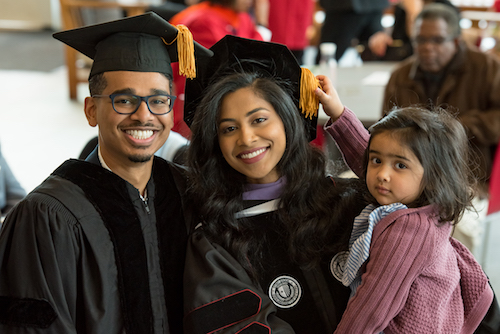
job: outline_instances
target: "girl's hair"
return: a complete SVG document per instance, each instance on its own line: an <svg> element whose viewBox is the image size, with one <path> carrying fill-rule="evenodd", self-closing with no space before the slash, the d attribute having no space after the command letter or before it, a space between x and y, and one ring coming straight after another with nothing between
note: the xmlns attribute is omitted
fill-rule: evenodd
<svg viewBox="0 0 500 334"><path fill-rule="evenodd" d="M249 73L237 73L228 75L209 87L197 109L191 128L192 136L188 154L188 164L191 172L190 191L199 215L204 222L204 231L210 240L221 245L227 250L242 264L253 279L257 279L264 244L273 240L266 240L266 235L248 219L235 219L235 213L243 209L242 193L247 182L246 176L236 171L226 162L219 147L217 126L222 102L225 96L242 88L251 88L255 94L271 104L283 122L286 135L286 148L283 156L277 166L281 176L286 178L286 185L281 197L282 209L276 213L276 223L283 222L283 232L288 241L288 250L297 263L313 265L319 260L319 256L330 250L335 252L338 245L332 241L342 239L339 235L348 236L348 227L342 227L333 218L336 210L340 211L345 209L335 196L340 196L331 183L325 177L325 159L323 153L309 144L306 135L305 127L286 83L255 72Z"/></svg>
<svg viewBox="0 0 500 334"><path fill-rule="evenodd" d="M395 139L399 141L413 152L423 167L424 173L421 186L422 194L411 206L417 207L432 204L438 205L439 221L457 223L467 208L472 207L471 202L474 196L476 181L469 165L471 152L465 129L459 121L449 112L439 107L430 110L416 106L395 109L386 116L369 128L371 136L368 148L376 135L388 131L393 132ZM368 149L365 153L365 166L367 166L368 158Z"/></svg>

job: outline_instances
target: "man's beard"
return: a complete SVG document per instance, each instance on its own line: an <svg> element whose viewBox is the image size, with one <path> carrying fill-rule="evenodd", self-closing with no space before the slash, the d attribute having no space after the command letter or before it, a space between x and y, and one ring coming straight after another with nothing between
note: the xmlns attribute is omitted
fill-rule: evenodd
<svg viewBox="0 0 500 334"><path fill-rule="evenodd" d="M136 163L144 163L150 161L153 156L154 155L149 154L141 155L136 154L138 155L132 155L128 157L129 160Z"/></svg>

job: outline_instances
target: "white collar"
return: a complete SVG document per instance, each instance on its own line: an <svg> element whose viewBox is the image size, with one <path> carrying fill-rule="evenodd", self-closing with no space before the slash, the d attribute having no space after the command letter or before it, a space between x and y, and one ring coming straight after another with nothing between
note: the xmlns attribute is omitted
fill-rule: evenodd
<svg viewBox="0 0 500 334"><path fill-rule="evenodd" d="M98 157L100 162L102 166L103 167L108 170L112 172L112 171L109 167L105 162L103 158L101 153L100 146L98 146Z"/></svg>
<svg viewBox="0 0 500 334"><path fill-rule="evenodd" d="M249 217L269 212L276 211L280 206L280 200L278 199L273 199L275 200L268 201L255 206L251 207L248 208L238 212L235 214L235 218L237 219L245 217Z"/></svg>

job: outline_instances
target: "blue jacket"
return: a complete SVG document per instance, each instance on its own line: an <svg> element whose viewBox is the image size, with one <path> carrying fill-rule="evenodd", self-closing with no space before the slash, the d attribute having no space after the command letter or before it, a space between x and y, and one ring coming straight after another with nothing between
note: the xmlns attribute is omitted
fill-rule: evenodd
<svg viewBox="0 0 500 334"><path fill-rule="evenodd" d="M0 150L0 210L3 214L18 202L25 197L26 193L24 189L15 177Z"/></svg>

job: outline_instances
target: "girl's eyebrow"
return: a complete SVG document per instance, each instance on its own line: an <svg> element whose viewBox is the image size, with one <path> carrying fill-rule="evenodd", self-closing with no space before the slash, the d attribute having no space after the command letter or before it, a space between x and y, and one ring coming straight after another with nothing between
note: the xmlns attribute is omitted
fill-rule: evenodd
<svg viewBox="0 0 500 334"><path fill-rule="evenodd" d="M393 157L395 157L406 161L411 162L411 160L404 156L399 155L395 154L386 154L386 156ZM369 152L370 155L372 153L382 155L380 152L372 149L370 149Z"/></svg>
<svg viewBox="0 0 500 334"><path fill-rule="evenodd" d="M268 109L262 107L258 107L251 110L245 114L245 117L248 117L257 112L261 110L265 110L268 111ZM220 124L224 122L228 122L235 121L235 119L231 118L224 118L219 121L219 125Z"/></svg>

